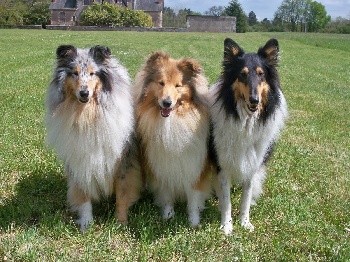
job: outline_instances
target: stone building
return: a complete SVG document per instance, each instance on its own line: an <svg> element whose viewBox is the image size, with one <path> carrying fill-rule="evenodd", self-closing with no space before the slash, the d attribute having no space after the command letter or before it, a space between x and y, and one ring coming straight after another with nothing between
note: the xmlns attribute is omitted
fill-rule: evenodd
<svg viewBox="0 0 350 262"><path fill-rule="evenodd" d="M189 15L186 17L187 27L188 31L191 32L226 32L224 33L236 32L236 18L231 16L207 16L193 15Z"/></svg>
<svg viewBox="0 0 350 262"><path fill-rule="evenodd" d="M164 0L52 0L49 8L51 16L51 25L61 25L72 26L79 25L79 19L82 12L84 10L93 3L107 3L114 4L119 6L131 8L131 9L144 11L144 12L149 14L152 18L154 28L155 27L162 27L162 15L164 7Z"/></svg>

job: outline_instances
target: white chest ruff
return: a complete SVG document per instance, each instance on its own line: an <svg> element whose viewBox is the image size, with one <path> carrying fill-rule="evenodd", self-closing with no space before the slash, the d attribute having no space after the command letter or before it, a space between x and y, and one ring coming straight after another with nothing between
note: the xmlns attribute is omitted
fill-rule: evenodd
<svg viewBox="0 0 350 262"><path fill-rule="evenodd" d="M55 148L59 158L62 160L70 180L76 184L88 195L95 199L99 199L101 194L110 195L113 191L114 181L114 177L120 164L123 153L133 127L133 119L131 107L122 114L117 108L105 110L99 107L98 117L94 122L88 125L81 125L77 122L75 112L67 113L67 110L62 110L58 109L53 115L47 119L48 125L47 136L48 144Z"/></svg>
<svg viewBox="0 0 350 262"><path fill-rule="evenodd" d="M285 99L281 93L281 103L272 116L264 123L258 120L257 114L249 115L239 103L237 105L239 115L239 119L227 115L223 109L220 100L211 107L211 114L214 126L214 141L217 153L219 164L223 172L227 172L237 183L241 183L244 179L250 179L262 164L266 153L269 147L277 138L287 116L287 109Z"/></svg>
<svg viewBox="0 0 350 262"><path fill-rule="evenodd" d="M141 120L141 130L145 147L148 164L153 174L156 179L156 183L162 187L175 191L172 193L183 194L184 190L193 186L198 180L203 169L207 154L208 121L207 117L201 117L192 115L192 118L188 116L184 119L171 115L170 117L157 120L149 133L142 126Z"/></svg>

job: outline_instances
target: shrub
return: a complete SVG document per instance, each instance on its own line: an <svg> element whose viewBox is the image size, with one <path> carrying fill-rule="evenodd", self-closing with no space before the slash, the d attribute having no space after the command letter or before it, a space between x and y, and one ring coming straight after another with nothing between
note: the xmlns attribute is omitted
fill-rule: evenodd
<svg viewBox="0 0 350 262"><path fill-rule="evenodd" d="M48 24L50 24L50 17L49 4L45 2L35 2L23 16L24 24L29 25L41 25L44 27Z"/></svg>
<svg viewBox="0 0 350 262"><path fill-rule="evenodd" d="M151 16L142 11L134 10L127 8L117 6L112 4L107 3L101 4L95 3L90 5L87 9L83 11L80 19L80 25L93 26L120 26L131 27L135 26L146 27L152 27L153 25Z"/></svg>

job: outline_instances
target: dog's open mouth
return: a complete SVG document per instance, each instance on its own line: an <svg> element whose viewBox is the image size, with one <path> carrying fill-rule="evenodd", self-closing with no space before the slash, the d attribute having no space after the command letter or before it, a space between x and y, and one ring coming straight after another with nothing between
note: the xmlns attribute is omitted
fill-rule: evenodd
<svg viewBox="0 0 350 262"><path fill-rule="evenodd" d="M162 117L169 117L172 111L172 108L162 108L161 106L161 113Z"/></svg>
<svg viewBox="0 0 350 262"><path fill-rule="evenodd" d="M250 111L254 113L255 112L258 110L258 105L247 105L247 106Z"/></svg>
<svg viewBox="0 0 350 262"><path fill-rule="evenodd" d="M258 104L254 104L246 103L246 107L247 109L246 111L250 114L254 114L258 109Z"/></svg>
<svg viewBox="0 0 350 262"><path fill-rule="evenodd" d="M89 98L79 98L78 100L79 102L84 104L88 102L89 102Z"/></svg>

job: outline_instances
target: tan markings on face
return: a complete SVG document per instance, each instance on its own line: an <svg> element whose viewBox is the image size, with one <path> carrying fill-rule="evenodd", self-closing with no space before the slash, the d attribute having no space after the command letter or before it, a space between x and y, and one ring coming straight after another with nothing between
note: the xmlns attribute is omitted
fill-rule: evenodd
<svg viewBox="0 0 350 262"><path fill-rule="evenodd" d="M96 73L93 68L94 67L88 66L87 71L87 84L89 92L92 92L94 97L95 97L97 93L95 92L102 88L102 83L99 78L94 74Z"/></svg>
<svg viewBox="0 0 350 262"><path fill-rule="evenodd" d="M266 83L265 77L263 77L263 82L262 80L258 86L259 99L260 103L259 106L259 110L263 108L260 108L264 106L267 104L268 99L267 94L268 96L269 86L267 82ZM256 71L258 75L264 76L264 73L263 69L261 67L257 67Z"/></svg>
<svg viewBox="0 0 350 262"><path fill-rule="evenodd" d="M80 80L81 68L77 66L72 70L72 75L68 76L65 81L65 91L67 98L72 99L76 99L75 94L77 89L79 89L81 85Z"/></svg>
<svg viewBox="0 0 350 262"><path fill-rule="evenodd" d="M99 78L95 75L89 75L93 72L92 68L88 68L86 72L81 71L84 70L77 65L72 71L71 75L67 76L64 87L66 92L66 99L62 107L72 111L72 105L76 106L75 107L74 112L77 118L77 122L81 127L87 125L88 125L97 119L97 97L95 94L94 90L102 87L102 83ZM84 104L78 102L77 95L81 89L83 85L87 85L90 93L92 91L94 95L93 95L88 103Z"/></svg>
<svg viewBox="0 0 350 262"><path fill-rule="evenodd" d="M265 105L266 106L268 100L268 96L269 86L264 77L264 72L262 68L257 66L256 71L257 75L262 77L262 81L259 83L257 87L259 96L259 104L258 106L259 114ZM236 102L240 99L242 99L247 103L249 103L250 91L250 87L245 84L237 79L236 80L232 86L234 93ZM243 74L248 75L249 71L250 70L246 67L242 69L241 74Z"/></svg>
<svg viewBox="0 0 350 262"><path fill-rule="evenodd" d="M234 91L235 101L242 99L245 101L249 101L249 87L245 85L245 84L241 82L237 79L236 80L233 84L232 87Z"/></svg>
<svg viewBox="0 0 350 262"><path fill-rule="evenodd" d="M173 79L172 77L168 77L166 76L161 78L158 83L158 101L165 99L169 99L175 103L180 99L181 95L179 91L180 87L182 84L179 78L173 75Z"/></svg>
<svg viewBox="0 0 350 262"><path fill-rule="evenodd" d="M238 77L234 83L233 83L232 87L234 92L235 98L236 102L237 101L240 99L244 99L245 101L249 101L249 86L246 85L242 82L238 80ZM244 67L240 73L247 76L249 72L249 69L246 67Z"/></svg>
<svg viewBox="0 0 350 262"><path fill-rule="evenodd" d="M87 67L85 72L84 73L83 69L78 66L77 66L71 71L73 72L71 76L67 77L65 84L65 89L67 96L69 96L77 94L81 90L83 86L87 86L88 90L93 94L93 97L96 97L96 91L102 88L102 83L100 79L95 74L95 72L92 66Z"/></svg>
<svg viewBox="0 0 350 262"><path fill-rule="evenodd" d="M186 109L190 108L191 100L191 92L190 88L184 80L185 78L183 74L177 67L177 60L171 59L162 59L158 64L157 72L153 75L150 83L145 87L143 97L140 104L139 103L136 109L136 113L138 117L144 112L152 108L152 114L155 118L159 116L159 102L165 99L169 99L175 104L173 108L176 112L176 114L184 114Z"/></svg>

